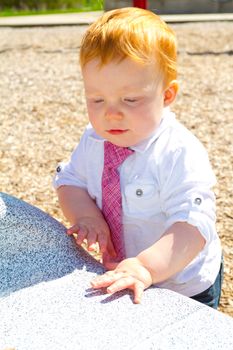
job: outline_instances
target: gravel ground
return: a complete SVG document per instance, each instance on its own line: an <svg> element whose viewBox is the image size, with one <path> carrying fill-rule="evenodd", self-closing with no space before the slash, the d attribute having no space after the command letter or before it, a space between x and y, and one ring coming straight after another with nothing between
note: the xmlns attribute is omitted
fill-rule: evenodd
<svg viewBox="0 0 233 350"><path fill-rule="evenodd" d="M78 51L81 37L86 27L82 26L73 27L27 28L16 29L8 28L0 29L0 178L0 190L16 196L46 211L63 223L67 224L58 207L56 196L50 183L57 163L66 160L79 139L87 122L83 88L78 62ZM220 310L233 317L233 267L232 263L233 253L233 184L232 180L233 170L233 124L232 120L233 110L232 94L233 88L233 40L233 22L216 22L214 23L196 23L171 25L178 34L179 50L179 70L180 92L173 109L181 121L196 134L208 149L211 161L218 180L216 189L218 215L217 226L221 238L225 259L225 277Z"/></svg>

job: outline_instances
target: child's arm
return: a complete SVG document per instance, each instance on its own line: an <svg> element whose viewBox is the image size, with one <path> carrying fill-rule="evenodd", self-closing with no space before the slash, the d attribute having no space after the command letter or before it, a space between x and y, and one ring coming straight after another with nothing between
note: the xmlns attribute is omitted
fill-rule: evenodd
<svg viewBox="0 0 233 350"><path fill-rule="evenodd" d="M57 190L59 202L61 208L65 216L68 220L73 226L66 231L70 235L74 233L78 233L76 240L77 244L81 245L84 239L86 239L88 247L91 250L94 243L98 242L100 249L102 253L107 253L111 256L115 257L115 253L113 245L111 241L109 228L100 210L85 189L75 186L67 186L63 185L65 186L60 186Z"/></svg>
<svg viewBox="0 0 233 350"><path fill-rule="evenodd" d="M143 291L152 284L162 282L185 268L197 255L203 248L205 244L205 240L197 228L185 222L177 222L172 225L157 242L147 249L141 252L137 257L124 260L116 266L115 270L107 272L103 275L96 278L92 281L92 288L98 288L107 287L107 293L113 293L128 288L132 289L134 292L134 303L140 303Z"/></svg>

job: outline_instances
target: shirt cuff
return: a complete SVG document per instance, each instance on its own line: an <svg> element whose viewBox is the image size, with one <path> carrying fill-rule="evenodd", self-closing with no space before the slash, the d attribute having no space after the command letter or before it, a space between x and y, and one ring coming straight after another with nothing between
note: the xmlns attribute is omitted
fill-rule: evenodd
<svg viewBox="0 0 233 350"><path fill-rule="evenodd" d="M57 189L61 186L65 185L70 186L75 186L83 188L86 188L86 183L80 179L79 180L78 176L74 176L66 171L66 164L62 163L61 163L57 166L56 171L56 173L53 179L52 183L54 188Z"/></svg>
<svg viewBox="0 0 233 350"><path fill-rule="evenodd" d="M190 211L188 212L178 212L169 218L166 223L166 230L170 227L177 222L186 222L191 225L197 228L202 236L205 238L207 245L213 238L213 233L216 231L215 226L215 221L214 221L204 213L196 211Z"/></svg>

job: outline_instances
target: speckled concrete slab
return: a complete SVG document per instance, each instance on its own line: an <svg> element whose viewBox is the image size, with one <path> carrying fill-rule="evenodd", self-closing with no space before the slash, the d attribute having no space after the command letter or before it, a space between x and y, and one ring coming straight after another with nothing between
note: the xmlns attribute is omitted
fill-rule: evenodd
<svg viewBox="0 0 233 350"><path fill-rule="evenodd" d="M152 288L146 291L141 305L133 305L132 296L129 292L122 292L112 296L90 289L90 280L96 275L104 271L101 265L92 258L82 249L77 247L71 239L66 236L64 227L44 212L26 203L1 192L0 195L0 350L11 348L17 350L85 350L130 349L135 350L164 349L233 349L232 333L233 329L233 319L182 296L170 291Z"/></svg>

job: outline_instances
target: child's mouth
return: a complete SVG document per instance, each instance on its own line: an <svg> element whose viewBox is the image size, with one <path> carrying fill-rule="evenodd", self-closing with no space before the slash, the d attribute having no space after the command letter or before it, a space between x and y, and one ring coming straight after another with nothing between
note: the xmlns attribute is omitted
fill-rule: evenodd
<svg viewBox="0 0 233 350"><path fill-rule="evenodd" d="M127 129L124 130L120 129L109 129L111 130L107 130L107 132L113 135L117 135L125 133L129 130Z"/></svg>

